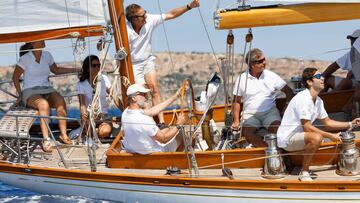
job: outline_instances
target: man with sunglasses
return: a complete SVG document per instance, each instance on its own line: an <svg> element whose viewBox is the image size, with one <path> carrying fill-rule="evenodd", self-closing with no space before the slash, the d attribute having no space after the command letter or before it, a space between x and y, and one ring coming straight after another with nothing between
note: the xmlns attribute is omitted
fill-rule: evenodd
<svg viewBox="0 0 360 203"><path fill-rule="evenodd" d="M349 89L354 86L356 87L354 95L352 109L355 109L355 102L360 102L360 87L359 83L360 79L360 39L359 41L360 33L360 29L354 31L354 32L346 38L350 40L351 47L350 51L338 59L327 67L323 74L324 79L325 77L325 89L328 89L328 87L333 87L334 90L338 90ZM344 79L338 84L336 84L335 79L332 75L335 71L339 69L339 68L345 70L349 71L345 79ZM360 112L352 112L354 118ZM355 81L353 79L354 77Z"/></svg>
<svg viewBox="0 0 360 203"><path fill-rule="evenodd" d="M324 104L322 100L318 95L324 87L324 79L319 71L315 68L307 68L303 70L302 78L302 82L306 89L300 92L294 97L293 97L285 111L281 124L277 132L277 139L278 147L285 149L287 151L295 151L304 150L304 155L302 169L299 176L299 180L304 181L312 181L309 171L309 168L313 155L318 149L324 138L327 138L333 141L337 142L341 141L339 132L335 133L326 132L312 124L317 118L327 130L338 130L347 129L360 124L360 117L350 122L341 122L330 119L324 107Z"/></svg>
<svg viewBox="0 0 360 203"><path fill-rule="evenodd" d="M167 107L177 100L180 94L180 88L175 94L165 101L148 109L145 109L145 104L147 100L147 94L151 91L140 84L132 84L127 90L127 94L129 101L129 107L125 109L122 115L122 128L124 132L123 146L126 151L130 153L148 154L155 152L174 152L183 141L183 139L179 133L179 129L175 126L163 129L159 129L154 121L153 116L157 115ZM177 120L177 125L183 125L185 122L185 118L183 114L180 114Z"/></svg>
<svg viewBox="0 0 360 203"><path fill-rule="evenodd" d="M148 14L142 7L136 4L132 4L126 7L127 28L130 47L131 53L131 58L133 66L133 71L135 79L135 83L141 84L145 84L151 89L152 99L154 105L161 103L161 95L157 83L157 76L154 63L155 57L151 53L151 37L154 29L165 21L173 19L194 8L199 7L199 0L192 0L189 4L172 10L167 13L159 15ZM164 117L161 112L158 116L161 124L164 124Z"/></svg>
<svg viewBox="0 0 360 203"><path fill-rule="evenodd" d="M284 92L288 102L293 97L293 93L291 89L282 78L272 71L265 69L266 65L266 60L263 53L260 49L255 48L249 51L246 55L245 59L249 66L248 70L240 75L236 80L233 90L234 99L233 112L234 120L232 126L233 129L238 129L240 126L240 114L241 102L243 102L243 108L244 112L242 116L243 120L243 126L242 133L248 142L257 147L263 147L267 146L263 139L257 134L257 130L262 127L264 127L271 133L276 133L277 129L280 124L281 118L279 111L276 107L275 101L277 92L280 91Z"/></svg>

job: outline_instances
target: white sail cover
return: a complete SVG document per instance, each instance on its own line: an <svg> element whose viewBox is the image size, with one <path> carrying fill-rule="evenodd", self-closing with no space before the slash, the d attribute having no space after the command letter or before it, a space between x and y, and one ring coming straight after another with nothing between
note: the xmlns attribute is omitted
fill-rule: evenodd
<svg viewBox="0 0 360 203"><path fill-rule="evenodd" d="M105 17L102 0L0 0L0 34L11 33L16 33L34 31L49 30L63 28L75 27L93 25L105 25Z"/></svg>
<svg viewBox="0 0 360 203"><path fill-rule="evenodd" d="M360 0L247 0L245 1L252 2L280 2L297 3L360 3Z"/></svg>

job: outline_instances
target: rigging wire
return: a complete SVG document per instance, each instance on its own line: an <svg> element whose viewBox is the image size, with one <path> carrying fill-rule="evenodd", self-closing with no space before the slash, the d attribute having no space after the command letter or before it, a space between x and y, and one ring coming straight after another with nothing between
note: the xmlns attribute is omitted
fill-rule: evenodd
<svg viewBox="0 0 360 203"><path fill-rule="evenodd" d="M217 65L220 75L222 75L222 71L218 60L216 55L215 50L210 37L209 32L207 28L205 23L204 18L200 9L200 7L197 8L197 9L202 22L203 27L205 31L206 35L212 50L212 53L215 59L215 61Z"/></svg>
<svg viewBox="0 0 360 203"><path fill-rule="evenodd" d="M67 0L64 0L65 4L67 19L69 28L71 28L71 24L70 19L69 10L67 2ZM74 62L74 66L76 69L77 63L76 65L77 59L75 55L75 51L76 45L74 48L74 44L72 43L74 43L72 38L70 38L73 50L74 50L73 52Z"/></svg>
<svg viewBox="0 0 360 203"><path fill-rule="evenodd" d="M172 72L176 71L175 70L175 65L173 61L172 55L170 51L171 51L169 42L167 33L165 25L165 19L163 19L162 10L160 3L160 2L161 1L157 0L158 8L161 15L162 20L163 20L162 26L165 38L167 48L167 52L168 52L172 68ZM179 82L178 81L178 76L176 73L175 78L176 76L175 81Z"/></svg>

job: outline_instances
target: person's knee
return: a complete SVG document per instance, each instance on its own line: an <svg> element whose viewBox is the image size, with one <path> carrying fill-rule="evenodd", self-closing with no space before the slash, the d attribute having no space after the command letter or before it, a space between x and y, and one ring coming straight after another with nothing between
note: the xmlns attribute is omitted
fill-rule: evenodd
<svg viewBox="0 0 360 203"><path fill-rule="evenodd" d="M278 129L279 125L280 127L281 122L277 120L273 122L269 125L271 126L268 126L268 131L271 133L276 133Z"/></svg>
<svg viewBox="0 0 360 203"><path fill-rule="evenodd" d="M112 131L112 127L111 126L107 124L104 124L100 126L99 129L99 135L97 135L101 138L105 138L109 137Z"/></svg>
<svg viewBox="0 0 360 203"><path fill-rule="evenodd" d="M308 142L314 146L318 146L322 143L323 139L323 136L317 133L312 133L310 137L309 135Z"/></svg>
<svg viewBox="0 0 360 203"><path fill-rule="evenodd" d="M255 127L247 126L245 127L244 125L243 130L242 132L244 136L252 135L256 132L256 128Z"/></svg>
<svg viewBox="0 0 360 203"><path fill-rule="evenodd" d="M160 92L158 87L157 84L147 84L148 88L150 89L152 94L158 94Z"/></svg>
<svg viewBox="0 0 360 203"><path fill-rule="evenodd" d="M40 100L42 101L39 101L37 106L38 106L39 111L43 113L44 112L48 112L50 109L49 103L45 100Z"/></svg>

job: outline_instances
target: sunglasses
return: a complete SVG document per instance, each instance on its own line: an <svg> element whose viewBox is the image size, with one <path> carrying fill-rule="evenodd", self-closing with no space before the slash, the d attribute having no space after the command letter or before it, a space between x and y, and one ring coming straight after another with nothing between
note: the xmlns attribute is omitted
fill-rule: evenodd
<svg viewBox="0 0 360 203"><path fill-rule="evenodd" d="M319 73L312 76L314 77L312 78L321 79L322 75L323 74Z"/></svg>
<svg viewBox="0 0 360 203"><path fill-rule="evenodd" d="M147 93L142 92L138 92L134 94L136 95L140 95L144 97L147 97Z"/></svg>
<svg viewBox="0 0 360 203"><path fill-rule="evenodd" d="M95 64L91 64L91 67L96 68L100 68L101 64L97 63Z"/></svg>
<svg viewBox="0 0 360 203"><path fill-rule="evenodd" d="M266 58L262 58L264 59L258 59L260 60L253 61L253 63L260 64L262 64L265 60L266 62Z"/></svg>
<svg viewBox="0 0 360 203"><path fill-rule="evenodd" d="M146 16L147 12L146 10L145 10L143 15L135 15L134 18L144 18Z"/></svg>

